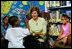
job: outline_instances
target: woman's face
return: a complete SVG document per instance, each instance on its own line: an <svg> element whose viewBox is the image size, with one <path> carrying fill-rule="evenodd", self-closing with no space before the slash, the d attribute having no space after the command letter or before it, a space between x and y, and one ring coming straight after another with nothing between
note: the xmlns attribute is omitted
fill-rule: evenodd
<svg viewBox="0 0 72 49"><path fill-rule="evenodd" d="M8 23L8 17L7 17L2 21L6 24Z"/></svg>
<svg viewBox="0 0 72 49"><path fill-rule="evenodd" d="M61 22L64 24L66 24L67 20L65 17L61 17Z"/></svg>
<svg viewBox="0 0 72 49"><path fill-rule="evenodd" d="M38 14L37 11L33 11L32 14L31 14L33 19L36 20L38 18Z"/></svg>

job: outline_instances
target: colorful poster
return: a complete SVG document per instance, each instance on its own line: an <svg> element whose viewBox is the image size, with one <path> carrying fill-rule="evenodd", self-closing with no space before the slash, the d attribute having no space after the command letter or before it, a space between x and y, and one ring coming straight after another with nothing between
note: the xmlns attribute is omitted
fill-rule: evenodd
<svg viewBox="0 0 72 49"><path fill-rule="evenodd" d="M28 5L28 2L26 1L22 1L23 6L24 5Z"/></svg>
<svg viewBox="0 0 72 49"><path fill-rule="evenodd" d="M9 11L13 2L14 1L1 1L1 13L3 14L7 14Z"/></svg>
<svg viewBox="0 0 72 49"><path fill-rule="evenodd" d="M44 5L44 1L39 1L39 5Z"/></svg>

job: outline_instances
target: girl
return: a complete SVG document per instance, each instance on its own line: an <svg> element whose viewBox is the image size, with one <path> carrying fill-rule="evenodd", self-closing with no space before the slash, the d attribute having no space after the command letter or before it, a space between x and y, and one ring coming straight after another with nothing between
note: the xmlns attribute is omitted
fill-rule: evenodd
<svg viewBox="0 0 72 49"><path fill-rule="evenodd" d="M61 43L62 41L64 45L64 47L67 41L68 36L72 35L71 34L71 24L69 22L69 17L65 14L63 14L61 18L62 23L63 23L61 27L61 32L58 38L57 39L56 43Z"/></svg>
<svg viewBox="0 0 72 49"><path fill-rule="evenodd" d="M9 17L7 16L6 15L3 19L2 23L1 24L1 32L2 38L1 39L3 43L2 44L2 48L7 48L8 46L8 42L9 41L5 40L4 36L5 38L6 30L11 27L8 22Z"/></svg>
<svg viewBox="0 0 72 49"><path fill-rule="evenodd" d="M3 23L1 25L1 32L3 36L5 36L6 30L10 27L11 27L8 22L9 17L7 16L6 15L3 19Z"/></svg>

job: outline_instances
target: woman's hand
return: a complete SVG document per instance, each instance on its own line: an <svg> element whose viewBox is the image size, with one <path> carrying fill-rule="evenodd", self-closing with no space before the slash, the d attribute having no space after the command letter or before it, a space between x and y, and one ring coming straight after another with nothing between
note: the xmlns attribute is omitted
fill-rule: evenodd
<svg viewBox="0 0 72 49"><path fill-rule="evenodd" d="M39 32L35 32L37 33L32 33L33 36L44 36L44 34Z"/></svg>

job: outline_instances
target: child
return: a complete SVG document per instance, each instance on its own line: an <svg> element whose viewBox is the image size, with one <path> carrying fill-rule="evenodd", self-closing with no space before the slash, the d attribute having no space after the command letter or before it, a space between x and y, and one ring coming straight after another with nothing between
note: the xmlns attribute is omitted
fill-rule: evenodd
<svg viewBox="0 0 72 49"><path fill-rule="evenodd" d="M63 42L64 45L64 47L67 41L68 36L72 35L71 34L71 24L69 22L69 17L65 14L63 14L61 18L62 23L63 23L61 27L61 32L58 38L57 37L57 42L55 43L59 43Z"/></svg>
<svg viewBox="0 0 72 49"><path fill-rule="evenodd" d="M8 46L8 42L9 41L5 40L4 36L5 38L6 30L11 27L9 23L8 22L9 17L7 16L6 16L2 19L1 28L1 32L2 38L1 39L3 43L2 44L2 48L7 48Z"/></svg>
<svg viewBox="0 0 72 49"><path fill-rule="evenodd" d="M7 32L5 36L5 40L6 39L9 41L8 48L25 48L23 45L23 38L30 34L28 30L29 29L24 29L20 27L18 27L19 23L19 21L18 17L14 16L12 16L9 18L9 22L11 26L12 24L12 28L7 29L7 31L5 32Z"/></svg>
<svg viewBox="0 0 72 49"><path fill-rule="evenodd" d="M11 27L8 22L9 17L7 16L5 16L2 21L1 26L1 32L3 36L4 37L7 29Z"/></svg>

